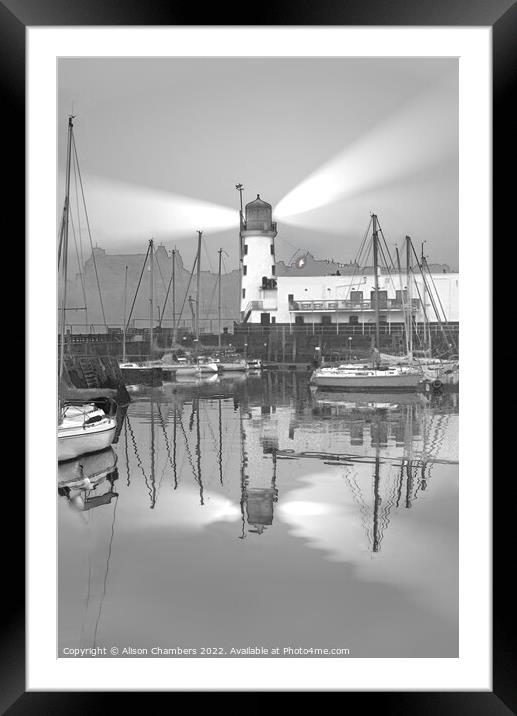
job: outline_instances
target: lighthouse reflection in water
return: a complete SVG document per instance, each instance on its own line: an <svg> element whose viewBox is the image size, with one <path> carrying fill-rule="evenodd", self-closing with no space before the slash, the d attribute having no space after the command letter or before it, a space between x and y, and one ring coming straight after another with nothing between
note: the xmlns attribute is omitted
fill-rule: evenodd
<svg viewBox="0 0 517 716"><path fill-rule="evenodd" d="M371 397L311 392L306 375L278 372L188 384L173 383L135 395L120 423L117 441L103 462L71 468L59 475L59 649L118 646L153 657L153 647L195 649L198 657L206 647L219 649L219 656L233 656L231 650L249 647L283 648L346 649L351 657L455 657L458 651L458 394ZM80 480L91 475L85 489Z"/></svg>

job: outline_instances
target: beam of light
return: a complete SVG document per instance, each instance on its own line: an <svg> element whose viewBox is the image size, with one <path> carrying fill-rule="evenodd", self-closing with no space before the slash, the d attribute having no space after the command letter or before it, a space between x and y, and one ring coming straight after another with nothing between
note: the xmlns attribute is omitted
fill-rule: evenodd
<svg viewBox="0 0 517 716"><path fill-rule="evenodd" d="M375 188L392 184L434 165L451 160L457 152L457 91L454 83L449 79L419 96L323 165L286 195L273 210L277 219L297 225L304 225L303 214ZM373 111L382 112L382 108L373 107Z"/></svg>
<svg viewBox="0 0 517 716"><path fill-rule="evenodd" d="M112 181L92 175L83 176L86 203L93 239L118 244L141 246L143 240L152 237L159 241L174 239L189 238L199 229L209 235L232 228L238 230L239 222L238 210L193 198L125 183Z"/></svg>

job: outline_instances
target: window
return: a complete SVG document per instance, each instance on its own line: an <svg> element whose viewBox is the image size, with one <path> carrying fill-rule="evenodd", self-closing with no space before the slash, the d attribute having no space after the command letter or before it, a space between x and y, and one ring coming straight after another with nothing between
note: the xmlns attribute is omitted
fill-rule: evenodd
<svg viewBox="0 0 517 716"><path fill-rule="evenodd" d="M355 303L361 302L363 299L363 292L361 291L351 291L350 294L350 300Z"/></svg>
<svg viewBox="0 0 517 716"><path fill-rule="evenodd" d="M304 323L304 317L302 316L296 316L295 319L295 324L299 325L303 325Z"/></svg>
<svg viewBox="0 0 517 716"><path fill-rule="evenodd" d="M261 313L260 318L261 319L260 321L262 325L269 325L270 323L270 314L268 313Z"/></svg>
<svg viewBox="0 0 517 716"><path fill-rule="evenodd" d="M277 285L277 283L275 279L270 279L264 276L262 278L262 290L269 290L276 289Z"/></svg>
<svg viewBox="0 0 517 716"><path fill-rule="evenodd" d="M276 317L272 317L271 320L272 324L275 324L276 322Z"/></svg>
<svg viewBox="0 0 517 716"><path fill-rule="evenodd" d="M242 289L242 296L243 300L245 298L246 290L247 289Z"/></svg>
<svg viewBox="0 0 517 716"><path fill-rule="evenodd" d="M288 294L288 302L291 303L294 301L294 294Z"/></svg>
<svg viewBox="0 0 517 716"><path fill-rule="evenodd" d="M329 315L323 315L321 321L322 324L325 325L330 325L331 323L331 316Z"/></svg>
<svg viewBox="0 0 517 716"><path fill-rule="evenodd" d="M243 265L243 275L246 276L247 274L247 266L245 265Z"/></svg>
<svg viewBox="0 0 517 716"><path fill-rule="evenodd" d="M403 304L405 305L407 301L408 296L407 295L407 291L406 289L404 290L396 290L396 296L395 301L396 305L400 306Z"/></svg>
<svg viewBox="0 0 517 716"><path fill-rule="evenodd" d="M275 274L275 265L272 265L271 270L272 275L274 276Z"/></svg>
<svg viewBox="0 0 517 716"><path fill-rule="evenodd" d="M271 243L270 248L271 255L274 255L274 245L272 244Z"/></svg>
<svg viewBox="0 0 517 716"><path fill-rule="evenodd" d="M248 245L246 244L244 244L244 255L247 255L248 253Z"/></svg>
<svg viewBox="0 0 517 716"><path fill-rule="evenodd" d="M379 308L387 308L387 290L380 290L377 292L373 290L370 295L371 297L371 305L373 309L376 304L376 293L378 293Z"/></svg>
<svg viewBox="0 0 517 716"><path fill-rule="evenodd" d="M359 317L356 315L350 315L349 319L349 323L353 325L358 325L359 321Z"/></svg>

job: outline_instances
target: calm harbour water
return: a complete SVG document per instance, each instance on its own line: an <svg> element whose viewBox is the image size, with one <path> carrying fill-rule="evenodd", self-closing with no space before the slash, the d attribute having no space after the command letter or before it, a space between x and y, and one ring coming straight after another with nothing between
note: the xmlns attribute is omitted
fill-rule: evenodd
<svg viewBox="0 0 517 716"><path fill-rule="evenodd" d="M199 383L170 383L158 389L135 392L120 425L117 441L106 453L81 459L86 474L106 475L91 491L61 490L58 499L59 539L59 656L68 648L117 647L121 656L162 656L167 648L197 649L195 656L243 656L230 649L268 648L268 656L285 656L284 648L348 650L348 657L456 657L458 651L458 396L352 396L348 394L311 392L306 375L288 373L217 378ZM59 469L59 479L67 479L78 466L73 462Z"/></svg>

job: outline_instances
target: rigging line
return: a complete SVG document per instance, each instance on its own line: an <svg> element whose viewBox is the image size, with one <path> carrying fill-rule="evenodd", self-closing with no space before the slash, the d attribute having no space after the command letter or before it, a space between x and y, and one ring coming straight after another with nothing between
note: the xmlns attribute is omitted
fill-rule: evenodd
<svg viewBox="0 0 517 716"><path fill-rule="evenodd" d="M182 432L184 437L187 455L188 460L190 464L195 481L198 483L197 476L189 444L188 439L183 423L182 415L178 411L178 417L180 428Z"/></svg>
<svg viewBox="0 0 517 716"><path fill-rule="evenodd" d="M162 274L161 269L159 262L156 258L156 254L155 256L155 262L158 268L158 272L159 272L163 287L165 290L166 284Z"/></svg>
<svg viewBox="0 0 517 716"><path fill-rule="evenodd" d="M126 324L125 329L127 332L135 304L142 279L149 254L150 250L150 244L149 242L145 257L137 286L131 307L128 318Z"/></svg>
<svg viewBox="0 0 517 716"><path fill-rule="evenodd" d="M218 278L214 283L214 285L210 300L208 304L208 308L207 308L205 303L205 315L209 314L212 307L212 303L215 295L215 292L218 287Z"/></svg>
<svg viewBox="0 0 517 716"><path fill-rule="evenodd" d="M221 445L216 438L211 424L209 415L206 406L202 404L203 409L206 416L206 423L211 434L214 445L214 450L216 457L215 461L219 468L220 473L221 475L222 455L220 460L218 456L221 449ZM221 442L222 440L222 434L221 436ZM221 482L222 485L222 479Z"/></svg>
<svg viewBox="0 0 517 716"><path fill-rule="evenodd" d="M359 249L354 260L357 265L355 270L359 270L361 267L361 258L365 248L369 248L370 242L367 241L371 226L372 226L373 216L371 216L365 232L362 239Z"/></svg>
<svg viewBox="0 0 517 716"><path fill-rule="evenodd" d="M437 298L441 308L444 317L444 321L447 326L448 322L446 314L443 308L443 306L433 278L428 265L426 257L424 259L428 272L430 278ZM449 337L457 351L457 344L454 335L450 333ZM432 297L430 293L431 301Z"/></svg>
<svg viewBox="0 0 517 716"><path fill-rule="evenodd" d="M363 496L362 491L357 481L357 471L355 468L354 470L345 468L343 474L353 498L354 502L358 505L361 516L361 520L366 536L367 542L371 544L372 540L371 529L369 525L370 521L370 509Z"/></svg>
<svg viewBox="0 0 517 716"><path fill-rule="evenodd" d="M447 318L441 302L440 297L430 271L427 260L424 256L423 261L425 262L428 272L430 278L437 298L443 315L443 319L446 324L447 322ZM439 322L442 319L435 309L436 316ZM428 285L421 269L421 274L425 284ZM416 253L412 245L413 252L416 257ZM430 296L431 300L432 298L431 294Z"/></svg>
<svg viewBox="0 0 517 716"><path fill-rule="evenodd" d="M73 218L72 214L70 214L70 218L71 222L72 232L74 240L74 244L76 252L76 256L79 268L79 273L82 290L86 314L85 320L88 325L87 308L87 303L84 279L81 269L81 265L79 259L79 254L77 244L75 229Z"/></svg>
<svg viewBox="0 0 517 716"><path fill-rule="evenodd" d="M116 511L118 503L118 494L116 497L113 513L113 518L108 553L106 564L106 569L104 577L103 592L99 606L99 610L95 626L93 643L93 647L96 647L97 632L100 620L104 600L106 593L108 573L109 571L109 564L112 551L112 547L115 530Z"/></svg>
<svg viewBox="0 0 517 716"><path fill-rule="evenodd" d="M72 134L72 142L74 153L80 184L84 210L87 226L90 245L92 253L92 258L95 271L97 285L103 320L105 328L107 329L107 325L101 291L96 259L94 251L89 219L86 204L83 185L81 172L78 160L75 138L74 134Z"/></svg>
<svg viewBox="0 0 517 716"><path fill-rule="evenodd" d="M160 423L164 436L165 443L166 447L166 451L172 468L174 469L170 448L165 422L161 410L161 406L157 405L158 414Z"/></svg>
<svg viewBox="0 0 517 716"><path fill-rule="evenodd" d="M448 325L447 319L436 288L428 267L427 260L426 263L430 277L433 282L433 287L441 307L445 321L442 321L432 292L429 288L427 281L423 272L421 272L422 278L430 298L433 309L443 335L447 342L457 350L457 345L454 336L448 329L446 330L443 324ZM413 252L416 254L413 246Z"/></svg>
<svg viewBox="0 0 517 716"><path fill-rule="evenodd" d="M163 317L165 314L167 303L168 298L173 279L174 275L171 271L171 275L169 280L165 297L164 301L163 310L160 316L160 318L158 326L161 328ZM173 315L173 326L175 318Z"/></svg>
<svg viewBox="0 0 517 716"><path fill-rule="evenodd" d="M218 445L218 444L211 424L209 415L206 407L207 406L202 403L201 404L203 408L203 409L206 416L206 421L213 440L214 446L217 451Z"/></svg>
<svg viewBox="0 0 517 716"><path fill-rule="evenodd" d="M290 246L291 248L296 250L296 254L297 253L302 250L301 249L295 246L295 245L288 241L284 238L279 236L278 239L284 243Z"/></svg>
<svg viewBox="0 0 517 716"><path fill-rule="evenodd" d="M58 249L58 270L61 265L61 255L63 243L64 229L64 216L65 208L63 212L58 233L59 240ZM66 200L65 203L66 205Z"/></svg>
<svg viewBox="0 0 517 716"><path fill-rule="evenodd" d="M74 173L74 182L76 201L76 207L78 219L79 245L80 249L81 261L81 269L84 268L84 258L82 242L82 234L80 217L79 200L79 194L77 184L77 166L75 162L73 163Z"/></svg>
<svg viewBox="0 0 517 716"><path fill-rule="evenodd" d="M179 315L175 325L179 326L183 312L191 282L193 277L194 271L196 267L197 261L197 252L195 257L194 262L187 285L184 296L183 301Z"/></svg>
<svg viewBox="0 0 517 716"><path fill-rule="evenodd" d="M379 221L377 221L378 225L379 231L384 242L388 256L389 256L391 266L395 272L395 265L391 254L389 248L388 244L385 237L381 226Z"/></svg>
<svg viewBox="0 0 517 716"><path fill-rule="evenodd" d="M212 273L214 273L210 257L206 243L204 236L202 239L202 243L205 250L205 254L208 260L209 265L211 274Z"/></svg>
<svg viewBox="0 0 517 716"><path fill-rule="evenodd" d="M148 477L145 473L142 462L140 456L138 452L137 445L133 430L128 418L127 419L128 423L128 427L133 445L134 450L137 460L137 464L141 471L143 475L145 483L151 502L153 498L152 495L152 489L149 483Z"/></svg>
<svg viewBox="0 0 517 716"><path fill-rule="evenodd" d="M347 300L354 285L356 277L359 280L361 266L362 256L364 250L367 245L367 240L373 218L370 216L370 220L364 234L358 251L354 260L354 264L355 264L350 283L345 294L345 300ZM368 256L370 251L369 242L368 243Z"/></svg>
<svg viewBox="0 0 517 716"><path fill-rule="evenodd" d="M428 320L427 314L422 296L417 282L413 280L413 286L415 287L422 309L425 321L427 322ZM423 348L425 344L425 341L421 339L419 333L415 330L415 334L419 345ZM417 327L416 320L413 316L412 311L410 306L410 317L412 324L415 328ZM412 268L410 272L412 274L413 278L417 278Z"/></svg>
<svg viewBox="0 0 517 716"><path fill-rule="evenodd" d="M420 270L421 275L425 286L428 291L431 302L437 319L441 327L442 323L441 318L437 310L433 295L429 288L427 280L423 271L423 265ZM425 262L428 272L430 278L444 318L444 322L447 323L447 318L432 276L428 266L427 259L423 256L423 262ZM419 268L421 265L412 242L411 243L411 248L418 264ZM455 347L457 347L452 336L446 336L453 341Z"/></svg>

